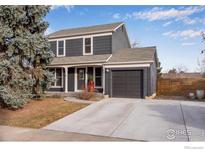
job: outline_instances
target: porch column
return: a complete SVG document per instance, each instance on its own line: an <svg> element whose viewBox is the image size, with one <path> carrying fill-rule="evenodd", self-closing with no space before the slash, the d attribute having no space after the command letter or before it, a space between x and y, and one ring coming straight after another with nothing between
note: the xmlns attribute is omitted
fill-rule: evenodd
<svg viewBox="0 0 205 154"><path fill-rule="evenodd" d="M87 91L87 81L88 77L87 73L88 71L88 67L86 65L85 72L85 88Z"/></svg>
<svg viewBox="0 0 205 154"><path fill-rule="evenodd" d="M68 67L64 67L65 69L65 93L69 92L68 91Z"/></svg>
<svg viewBox="0 0 205 154"><path fill-rule="evenodd" d="M103 64L103 71L102 75L103 83L103 94L105 94L105 68Z"/></svg>

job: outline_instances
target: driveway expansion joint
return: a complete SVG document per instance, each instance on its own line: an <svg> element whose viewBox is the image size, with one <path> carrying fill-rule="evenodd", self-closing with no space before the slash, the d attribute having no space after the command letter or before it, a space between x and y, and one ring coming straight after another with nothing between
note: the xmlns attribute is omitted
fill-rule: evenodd
<svg viewBox="0 0 205 154"><path fill-rule="evenodd" d="M126 118L127 120L129 116L134 112L135 108L135 103L131 108L127 115L122 119L119 123L113 130L110 134L111 137L115 132L126 120Z"/></svg>
<svg viewBox="0 0 205 154"><path fill-rule="evenodd" d="M183 122L185 127L186 137L187 135L187 140L190 141L187 128L185 119L183 109L182 105L183 106L181 103L182 102L179 102L180 106L180 109L182 114Z"/></svg>

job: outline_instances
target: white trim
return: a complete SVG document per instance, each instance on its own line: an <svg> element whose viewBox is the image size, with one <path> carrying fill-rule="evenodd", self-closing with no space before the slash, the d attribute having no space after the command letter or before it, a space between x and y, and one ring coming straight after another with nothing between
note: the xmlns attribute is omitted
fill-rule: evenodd
<svg viewBox="0 0 205 154"><path fill-rule="evenodd" d="M65 55L65 49L66 45L65 44L65 40L58 40L57 43L57 51L56 49L57 52L56 57L64 57ZM63 55L59 55L59 42L62 41L63 41Z"/></svg>
<svg viewBox="0 0 205 154"><path fill-rule="evenodd" d="M103 77L103 86L102 84L103 88L103 94L105 94L105 67L104 66L102 67L103 71L103 75L102 73Z"/></svg>
<svg viewBox="0 0 205 154"><path fill-rule="evenodd" d="M68 91L68 67L64 67L65 71L65 93L69 92Z"/></svg>
<svg viewBox="0 0 205 154"><path fill-rule="evenodd" d="M77 89L77 67L75 67L74 80L75 81L74 84L74 90L76 93Z"/></svg>
<svg viewBox="0 0 205 154"><path fill-rule="evenodd" d="M93 76L94 86L96 89L95 82L96 84L95 79L95 66L93 66Z"/></svg>
<svg viewBox="0 0 205 154"><path fill-rule="evenodd" d="M84 37L83 40L83 56L86 55L93 55L93 37ZM86 38L90 38L91 45L90 43L91 48L91 52L89 53L85 53L85 46L86 48L85 44L85 40Z"/></svg>
<svg viewBox="0 0 205 154"><path fill-rule="evenodd" d="M110 33L95 34L86 35L76 36L72 37L71 35L71 37L57 38L49 39L49 41L54 41L65 40L69 40L81 38L90 37L106 36L112 35L111 31Z"/></svg>
<svg viewBox="0 0 205 154"><path fill-rule="evenodd" d="M63 78L63 69L64 68L60 67L61 69L61 77L62 83L61 81L61 86L57 86L56 84L57 82L56 69L55 67L54 69L54 73L55 77L54 86L51 86L51 88L63 88L63 83L64 85Z"/></svg>
<svg viewBox="0 0 205 154"><path fill-rule="evenodd" d="M95 74L94 72L94 80L95 88L102 88L103 86L103 67L95 66L93 66ZM102 72L101 73L101 86L96 86L96 73L95 69L97 68L101 68Z"/></svg>
<svg viewBox="0 0 205 154"><path fill-rule="evenodd" d="M126 65L106 65L103 67L108 68L123 68L136 67L150 67L150 64L126 64L128 65L124 64Z"/></svg>
<svg viewBox="0 0 205 154"><path fill-rule="evenodd" d="M112 56L112 54L111 54L106 61L107 63L109 61Z"/></svg>
<svg viewBox="0 0 205 154"><path fill-rule="evenodd" d="M51 68L60 67L74 67L87 66L93 66L94 65L101 66L105 63L92 63L88 64L86 63L82 63L84 64L80 64L68 65L59 65L47 66L47 68Z"/></svg>
<svg viewBox="0 0 205 154"><path fill-rule="evenodd" d="M85 73L84 71L85 75L85 88L87 91L87 81L88 77L87 73L88 67L86 65L85 69Z"/></svg>
<svg viewBox="0 0 205 154"><path fill-rule="evenodd" d="M123 23L121 23L121 24L117 26L114 30L115 31L123 25L125 24Z"/></svg>
<svg viewBox="0 0 205 154"><path fill-rule="evenodd" d="M115 65L128 64L143 64L148 63L152 63L155 61L132 61L128 62L111 62L103 64L105 65Z"/></svg>

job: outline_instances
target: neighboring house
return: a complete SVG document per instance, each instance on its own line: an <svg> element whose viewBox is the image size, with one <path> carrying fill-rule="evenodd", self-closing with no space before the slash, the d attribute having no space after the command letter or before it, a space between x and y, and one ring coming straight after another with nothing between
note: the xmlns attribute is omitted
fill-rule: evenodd
<svg viewBox="0 0 205 154"><path fill-rule="evenodd" d="M156 78L157 70L156 72L157 60L156 47L135 48L131 48L126 29L124 23L120 22L121 23L116 23L78 28L61 30L53 33L48 36L51 48L55 55L56 56L48 68L54 72L56 80L48 91L57 92L76 92L86 88L90 80L94 81L96 91L102 92L102 93L111 97L124 97L143 98L146 96L150 96L156 92Z"/></svg>

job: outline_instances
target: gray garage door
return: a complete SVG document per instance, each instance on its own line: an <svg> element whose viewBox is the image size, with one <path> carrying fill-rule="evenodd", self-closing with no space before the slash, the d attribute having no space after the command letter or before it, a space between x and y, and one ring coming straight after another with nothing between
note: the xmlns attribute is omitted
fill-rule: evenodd
<svg viewBox="0 0 205 154"><path fill-rule="evenodd" d="M142 98L143 94L143 90L142 79L143 78L142 74L142 70L113 70L112 73L112 97L119 97L136 98Z"/></svg>

